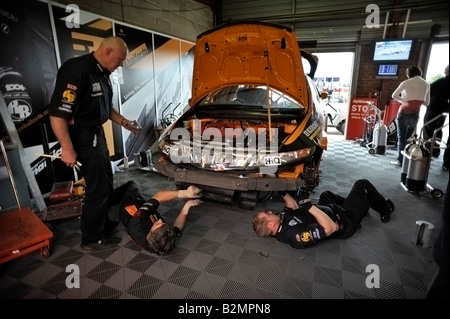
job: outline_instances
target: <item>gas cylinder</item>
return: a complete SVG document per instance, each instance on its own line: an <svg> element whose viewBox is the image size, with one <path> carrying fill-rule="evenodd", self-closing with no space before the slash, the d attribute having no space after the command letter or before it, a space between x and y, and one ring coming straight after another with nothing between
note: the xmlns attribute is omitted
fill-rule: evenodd
<svg viewBox="0 0 450 319"><path fill-rule="evenodd" d="M406 179L406 186L409 191L418 192L425 191L427 182L429 169L431 160L430 151L422 144L421 144L411 149L410 157Z"/></svg>
<svg viewBox="0 0 450 319"><path fill-rule="evenodd" d="M401 183L406 184L406 179L408 171L409 163L409 158L412 151L417 145L418 147L417 140L417 135L414 135L413 139L407 144L406 145L404 150L403 151L403 157L401 175Z"/></svg>
<svg viewBox="0 0 450 319"><path fill-rule="evenodd" d="M375 125L373 137L374 147L376 154L384 155L386 152L387 138L388 128L384 123L382 120Z"/></svg>

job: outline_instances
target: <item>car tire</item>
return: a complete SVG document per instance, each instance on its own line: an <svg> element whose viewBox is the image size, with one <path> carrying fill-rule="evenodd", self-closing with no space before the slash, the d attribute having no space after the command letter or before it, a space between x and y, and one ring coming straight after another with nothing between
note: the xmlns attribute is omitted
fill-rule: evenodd
<svg viewBox="0 0 450 319"><path fill-rule="evenodd" d="M345 123L346 121L344 120L340 122L336 125L336 129L342 134L345 134Z"/></svg>

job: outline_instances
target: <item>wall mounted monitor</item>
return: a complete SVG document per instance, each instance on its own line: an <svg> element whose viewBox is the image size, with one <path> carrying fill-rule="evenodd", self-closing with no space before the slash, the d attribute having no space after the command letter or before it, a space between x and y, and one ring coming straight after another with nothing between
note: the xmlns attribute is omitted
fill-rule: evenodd
<svg viewBox="0 0 450 319"><path fill-rule="evenodd" d="M413 43L413 39L394 39L392 40L380 40L375 42L374 50L373 61L405 61L409 60Z"/></svg>
<svg viewBox="0 0 450 319"><path fill-rule="evenodd" d="M377 75L380 76L397 76L398 74L399 65L397 64L380 64L378 67L378 71Z"/></svg>

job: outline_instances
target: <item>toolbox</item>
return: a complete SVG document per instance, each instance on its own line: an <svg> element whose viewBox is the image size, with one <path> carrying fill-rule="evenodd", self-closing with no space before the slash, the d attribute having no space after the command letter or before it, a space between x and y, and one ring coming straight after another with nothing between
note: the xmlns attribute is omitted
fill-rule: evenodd
<svg viewBox="0 0 450 319"><path fill-rule="evenodd" d="M83 203L83 198L73 198L63 202L55 203L48 205L44 212L41 215L41 220L45 222L50 222L69 218L81 216Z"/></svg>

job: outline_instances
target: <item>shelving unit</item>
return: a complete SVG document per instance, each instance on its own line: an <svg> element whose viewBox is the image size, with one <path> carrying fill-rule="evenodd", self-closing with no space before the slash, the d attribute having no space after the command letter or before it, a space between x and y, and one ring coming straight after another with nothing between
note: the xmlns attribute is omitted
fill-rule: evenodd
<svg viewBox="0 0 450 319"><path fill-rule="evenodd" d="M1 117L10 137L11 142L6 148L4 143L0 139L0 184L1 188L0 201L0 264L7 262L34 251L39 250L44 258L50 256L50 241L53 237L53 233L40 219L32 209L33 205L41 212L46 208L44 200L30 167L25 161L23 148L14 125L8 113L4 99L0 93L0 107Z"/></svg>
<svg viewBox="0 0 450 319"><path fill-rule="evenodd" d="M4 144L6 152L6 156L9 160L12 176L16 182L18 199L20 206L25 206L29 207L34 211L41 212L45 210L46 206L44 199L29 164L26 160L26 156L22 144L15 126L8 111L6 103L2 95L0 93L0 110L1 118L9 136L9 142ZM2 190L0 196L0 209L6 209L9 207L14 207L16 203L15 197L11 189L9 178L0 178L0 189ZM2 168L3 173L0 172L0 176L5 175L5 168Z"/></svg>

